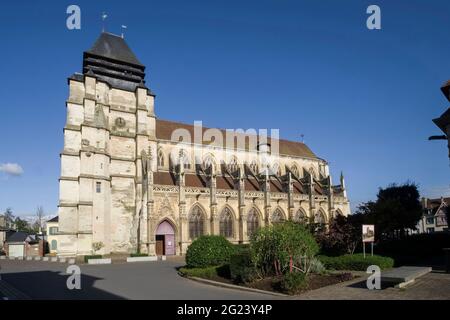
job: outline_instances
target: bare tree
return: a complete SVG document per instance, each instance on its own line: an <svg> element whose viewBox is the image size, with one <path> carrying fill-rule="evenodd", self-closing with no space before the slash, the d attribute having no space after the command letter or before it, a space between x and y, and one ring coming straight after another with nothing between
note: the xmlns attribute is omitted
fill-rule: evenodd
<svg viewBox="0 0 450 320"><path fill-rule="evenodd" d="M3 215L4 215L5 222L5 226L8 228L12 228L14 224L15 217L11 208L7 208Z"/></svg>
<svg viewBox="0 0 450 320"><path fill-rule="evenodd" d="M36 210L36 216L35 229L40 233L42 233L43 226L44 210L42 206L38 206Z"/></svg>

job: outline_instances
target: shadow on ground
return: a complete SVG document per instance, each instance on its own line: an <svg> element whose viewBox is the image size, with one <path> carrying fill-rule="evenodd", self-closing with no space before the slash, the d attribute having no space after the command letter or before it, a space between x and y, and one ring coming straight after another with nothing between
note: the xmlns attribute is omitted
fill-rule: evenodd
<svg viewBox="0 0 450 320"><path fill-rule="evenodd" d="M67 285L67 280L70 275L55 271L36 271L34 272L27 272L2 274L2 279L12 286L20 289L20 291L32 299L50 300L55 299L61 300L76 299L91 300L89 299L102 300L121 300L126 298L102 290L95 287L95 282L103 279L81 274L81 289L68 290Z"/></svg>

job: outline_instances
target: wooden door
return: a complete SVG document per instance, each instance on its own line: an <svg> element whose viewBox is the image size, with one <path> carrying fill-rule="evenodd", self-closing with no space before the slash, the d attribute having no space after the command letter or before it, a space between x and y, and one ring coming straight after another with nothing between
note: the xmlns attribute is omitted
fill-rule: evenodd
<svg viewBox="0 0 450 320"><path fill-rule="evenodd" d="M158 235L156 237L156 255L160 256L164 255L164 236Z"/></svg>

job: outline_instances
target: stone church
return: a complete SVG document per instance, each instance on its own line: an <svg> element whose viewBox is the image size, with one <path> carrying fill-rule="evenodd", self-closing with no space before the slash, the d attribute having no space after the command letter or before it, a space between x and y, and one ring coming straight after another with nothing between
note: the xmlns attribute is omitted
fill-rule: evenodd
<svg viewBox="0 0 450 320"><path fill-rule="evenodd" d="M304 143L284 140L272 137L258 137L247 132L236 133L232 141L243 139L244 143L236 146L217 143L219 135L228 135L228 130L211 129L159 119L154 107L155 95L145 83L145 66L140 62L122 37L103 32L89 51L84 52L82 73L75 73L68 79L69 95L66 103L67 115L64 131L64 146L61 156L58 247L58 255L69 256L92 254L96 246L100 254L123 253L143 252L153 255L185 255L188 246L195 238L205 234L221 234L234 243L246 243L257 228L286 220L312 223L327 224L336 214L347 215L351 211L342 174L339 185L333 185L327 162L314 154ZM193 141L191 137L199 135L202 139Z"/></svg>

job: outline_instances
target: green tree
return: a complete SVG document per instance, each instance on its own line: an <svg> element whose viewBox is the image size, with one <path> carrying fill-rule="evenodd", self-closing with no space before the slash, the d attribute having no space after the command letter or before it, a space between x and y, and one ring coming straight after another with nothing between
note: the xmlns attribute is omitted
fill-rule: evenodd
<svg viewBox="0 0 450 320"><path fill-rule="evenodd" d="M357 216L353 221L363 224L375 224L376 228L376 239L391 238L398 236L403 237L406 235L405 229L415 229L418 222L422 216L422 207L420 201L420 196L416 184L408 182L402 185L393 184L385 188L380 188L375 202L370 202L362 204L358 209Z"/></svg>
<svg viewBox="0 0 450 320"><path fill-rule="evenodd" d="M20 217L16 217L14 221L15 226L17 231L28 232L33 232L33 231L29 224L26 220L21 219Z"/></svg>

